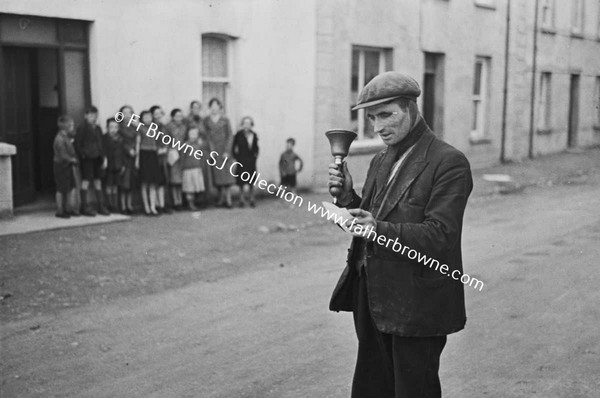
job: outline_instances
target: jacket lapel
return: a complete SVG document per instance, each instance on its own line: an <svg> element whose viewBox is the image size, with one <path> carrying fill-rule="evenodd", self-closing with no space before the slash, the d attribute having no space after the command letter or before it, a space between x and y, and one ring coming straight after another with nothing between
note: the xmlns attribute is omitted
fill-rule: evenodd
<svg viewBox="0 0 600 398"><path fill-rule="evenodd" d="M414 181L421 173L428 164L426 157L427 151L431 142L433 141L434 135L428 130L418 142L413 150L405 160L391 182L389 188L386 193L378 213L375 218L382 221L392 211Z"/></svg>

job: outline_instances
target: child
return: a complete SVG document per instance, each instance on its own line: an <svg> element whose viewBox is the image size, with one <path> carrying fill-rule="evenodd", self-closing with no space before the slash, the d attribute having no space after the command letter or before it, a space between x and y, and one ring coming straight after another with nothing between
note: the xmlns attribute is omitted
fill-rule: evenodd
<svg viewBox="0 0 600 398"><path fill-rule="evenodd" d="M106 159L103 146L102 131L96 123L98 114L97 108L92 106L86 110L84 123L78 127L75 137L75 149L80 159L81 170L82 174L81 193L81 214L88 216L95 216L95 213L90 210L87 205L87 197L89 185L93 182L96 195L98 213L104 215L110 214L105 205L102 189L101 179L102 169L106 169Z"/></svg>
<svg viewBox="0 0 600 398"><path fill-rule="evenodd" d="M118 210L118 204L117 187L125 171L125 155L123 140L119 133L119 123L113 118L109 118L106 123L107 129L107 133L104 137L104 146L107 159L106 180L106 191L108 196L109 210L114 212Z"/></svg>
<svg viewBox="0 0 600 398"><path fill-rule="evenodd" d="M157 185L165 180L160 167L157 153L158 147L155 139L148 137L146 133L152 121L152 114L147 110L143 110L140 115L140 119L143 124L140 128L140 133L138 143L137 157L135 162L136 168L139 168L139 176L141 184L141 193L145 214L149 216L155 216L159 213L156 208L157 190Z"/></svg>
<svg viewBox="0 0 600 398"><path fill-rule="evenodd" d="M169 184L170 177L168 167L167 157L168 147L164 145L162 140L157 140L158 146L157 154L160 168L164 176L158 184L157 193L157 199L158 203L157 210L167 214L172 213L171 208L165 204L168 199L165 192L166 188ZM150 112L152 116L152 121L158 126L157 131L166 132L165 126L162 122L164 115L162 108L159 105L155 105L150 108Z"/></svg>
<svg viewBox="0 0 600 398"><path fill-rule="evenodd" d="M137 143L139 134L136 130L137 126L137 118L133 122L129 127L126 122L120 123L119 133L122 139L125 154L124 163L124 171L119 181L119 189L121 208L122 214L133 214L133 196L132 191L136 185L135 178L135 160L137 156ZM120 110L124 115L124 120L129 121L134 112L131 106L123 105Z"/></svg>
<svg viewBox="0 0 600 398"><path fill-rule="evenodd" d="M293 150L295 143L295 139L289 138L286 142L286 149L281 155L279 163L279 168L281 179L281 185L289 188L290 191L295 193L295 188L297 183L296 178L297 173L301 171L303 167L303 161Z"/></svg>
<svg viewBox="0 0 600 398"><path fill-rule="evenodd" d="M197 210L194 202L196 193L205 192L205 186L202 171L202 160L187 154L182 154L181 165L183 171L182 180L182 189L185 194L189 210ZM188 132L188 140L185 142L194 148L194 152L202 147L203 143L203 139L199 137L199 129L193 126Z"/></svg>
<svg viewBox="0 0 600 398"><path fill-rule="evenodd" d="M53 147L54 152L53 165L53 169L56 188L56 200L57 208L56 217L63 218L69 218L72 213L68 210L69 196L71 196L75 186L74 172L73 168L78 162L75 150L71 141L74 130L74 123L72 118L68 116L59 116L57 124L59 130L54 140ZM74 213L72 215L79 215Z"/></svg>
<svg viewBox="0 0 600 398"><path fill-rule="evenodd" d="M167 158L169 171L171 195L172 195L173 206L175 210L180 210L182 203L182 174L180 154L176 148L172 147L168 149ZM169 135L172 138L173 142L184 142L187 130L187 126L184 121L184 117L181 109L176 108L171 111L171 121L167 124L165 133Z"/></svg>

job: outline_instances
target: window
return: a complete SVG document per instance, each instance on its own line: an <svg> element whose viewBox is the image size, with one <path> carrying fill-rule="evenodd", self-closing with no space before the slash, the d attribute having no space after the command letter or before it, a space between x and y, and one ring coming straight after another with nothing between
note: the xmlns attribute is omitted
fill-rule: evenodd
<svg viewBox="0 0 600 398"><path fill-rule="evenodd" d="M584 14L584 0L573 0L572 5L572 27L571 31L573 35L579 36L583 35L583 30L584 20L583 22Z"/></svg>
<svg viewBox="0 0 600 398"><path fill-rule="evenodd" d="M540 78L539 94L537 100L538 107L537 130L540 133L545 133L550 132L551 128L551 73L547 72L542 72Z"/></svg>
<svg viewBox="0 0 600 398"><path fill-rule="evenodd" d="M486 131L487 117L489 102L489 82L491 58L487 57L477 57L475 62L473 86L472 97L473 109L471 131L471 141L478 141L486 138Z"/></svg>
<svg viewBox="0 0 600 398"><path fill-rule="evenodd" d="M351 90L350 107L354 106L360 90L374 77L379 74L392 69L391 56L391 49L353 46L352 52L351 81ZM372 139L376 137L375 133L370 125L367 121L364 110L350 111L350 116L352 128L358 135L358 139Z"/></svg>
<svg viewBox="0 0 600 398"><path fill-rule="evenodd" d="M202 36L202 90L203 104L208 105L208 101L214 97L218 98L222 103L224 107L227 107L228 99L228 91L230 83L230 70L229 41L227 38L209 34Z"/></svg>
<svg viewBox="0 0 600 398"><path fill-rule="evenodd" d="M595 112L595 120L594 125L596 128L600 128L600 76L597 76L595 80L595 94L594 98Z"/></svg>
<svg viewBox="0 0 600 398"><path fill-rule="evenodd" d="M554 9L555 11L554 2L556 0L541 0L541 25L542 29L546 29L553 30L554 28Z"/></svg>

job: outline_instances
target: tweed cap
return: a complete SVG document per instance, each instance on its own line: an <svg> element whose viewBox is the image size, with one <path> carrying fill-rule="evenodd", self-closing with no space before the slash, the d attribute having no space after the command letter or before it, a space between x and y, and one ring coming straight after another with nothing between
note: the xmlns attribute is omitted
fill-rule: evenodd
<svg viewBox="0 0 600 398"><path fill-rule="evenodd" d="M389 71L378 75L371 80L361 91L358 97L356 106L353 107L352 110L363 109L399 98L404 98L416 101L416 98L421 94L421 90L416 80L409 76L395 71Z"/></svg>

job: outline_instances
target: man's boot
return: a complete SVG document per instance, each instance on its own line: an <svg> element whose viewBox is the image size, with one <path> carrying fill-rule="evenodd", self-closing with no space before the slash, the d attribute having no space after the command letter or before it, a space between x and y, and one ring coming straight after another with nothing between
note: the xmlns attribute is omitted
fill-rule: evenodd
<svg viewBox="0 0 600 398"><path fill-rule="evenodd" d="M105 216L110 215L110 213L106 206L103 193L101 189L100 190L96 190L96 199L98 203L97 202L98 213Z"/></svg>

